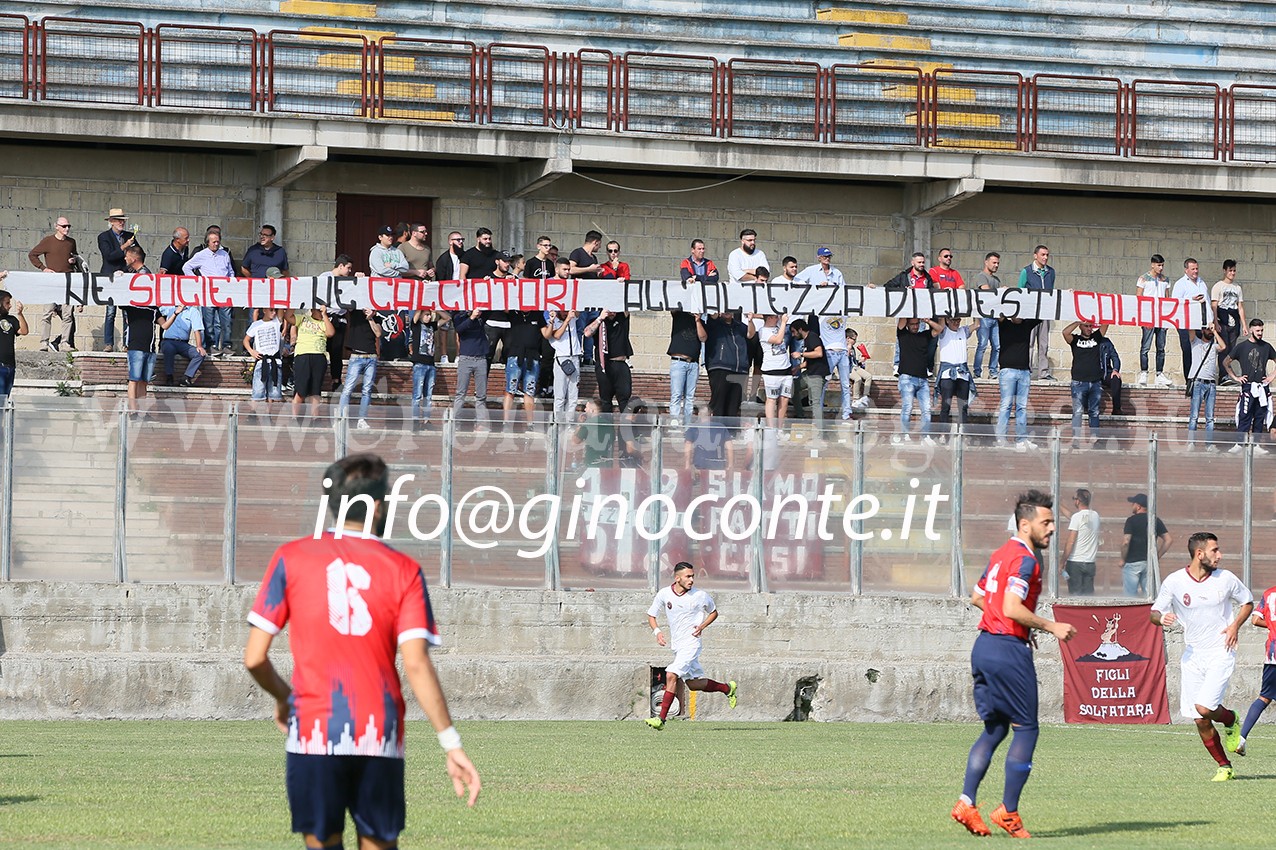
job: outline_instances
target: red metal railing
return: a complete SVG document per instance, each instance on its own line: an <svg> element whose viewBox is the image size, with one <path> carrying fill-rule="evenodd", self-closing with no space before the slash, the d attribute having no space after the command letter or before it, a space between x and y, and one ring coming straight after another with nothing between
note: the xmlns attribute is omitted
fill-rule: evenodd
<svg viewBox="0 0 1276 850"><path fill-rule="evenodd" d="M288 113L382 120L547 127L732 139L779 139L839 145L953 148L971 150L1276 163L1276 86L1143 80L1126 83L1111 77L1041 73L1029 79L1012 72L839 64L826 68L814 62L788 62L632 51L621 55L593 47L566 54L526 45L389 37L374 42L346 32L276 30L263 34L244 28L168 23L148 28L137 22L0 14L0 99L240 112Z"/></svg>

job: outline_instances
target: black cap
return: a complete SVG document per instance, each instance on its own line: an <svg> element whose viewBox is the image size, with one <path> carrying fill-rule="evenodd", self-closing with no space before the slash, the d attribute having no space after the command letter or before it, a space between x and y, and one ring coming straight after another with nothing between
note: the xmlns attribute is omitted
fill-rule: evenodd
<svg viewBox="0 0 1276 850"><path fill-rule="evenodd" d="M1148 500L1146 494L1142 493L1139 493L1127 498L1127 502L1138 505L1146 510L1148 506Z"/></svg>
<svg viewBox="0 0 1276 850"><path fill-rule="evenodd" d="M387 225L382 227L377 230L377 236L386 235L394 237L395 231L391 226Z"/></svg>
<svg viewBox="0 0 1276 850"><path fill-rule="evenodd" d="M501 260L509 263L511 259L508 253L504 252L498 252L495 256L495 260Z"/></svg>

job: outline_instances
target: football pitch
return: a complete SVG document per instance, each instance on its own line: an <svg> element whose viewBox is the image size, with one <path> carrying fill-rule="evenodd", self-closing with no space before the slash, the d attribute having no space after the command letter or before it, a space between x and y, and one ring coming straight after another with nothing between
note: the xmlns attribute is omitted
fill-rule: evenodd
<svg viewBox="0 0 1276 850"><path fill-rule="evenodd" d="M451 796L440 753L427 723L408 724L408 827L399 844L402 848L718 848L971 847L1011 841L1003 833L984 840L969 835L947 815L960 790L967 750L980 729L972 724L673 722L661 733L633 720L617 722L471 722L460 725L467 750L483 774L483 795L471 811ZM289 832L283 777L282 738L268 721L252 722L7 722L0 724L0 845L58 848L239 848L302 847ZM1044 728L1021 809L1027 828L1052 847L1141 848L1267 845L1266 813L1276 788L1276 734L1264 723L1251 736L1249 757L1236 758L1237 780L1211 784L1214 766L1192 727L1049 726ZM986 816L1000 798L1004 744L983 787L979 806ZM348 828L345 847L356 847Z"/></svg>

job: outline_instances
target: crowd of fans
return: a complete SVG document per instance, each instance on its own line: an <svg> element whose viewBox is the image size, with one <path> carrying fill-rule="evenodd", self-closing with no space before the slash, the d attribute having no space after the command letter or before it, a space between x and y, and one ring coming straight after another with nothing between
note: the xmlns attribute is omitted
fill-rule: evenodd
<svg viewBox="0 0 1276 850"><path fill-rule="evenodd" d="M594 369L599 414L629 411L634 401L629 314L609 311L349 311L329 308L306 311L254 309L240 344L252 362L252 398L267 402L291 398L296 414L308 403L316 410L325 388L338 392L342 416L359 393L355 427L365 430L379 363L392 359L412 362L412 422L429 423L438 365L455 361L454 412L472 403L476 419L487 420L490 369L503 366L502 408L508 420L518 406L530 421L539 398L544 398L560 421L577 416L581 371ZM669 337L669 411L677 422L690 427L702 365L711 391L705 415L717 419L739 418L744 399L761 399L767 424L778 429L790 417L824 418L827 386L835 375L840 386L833 413L844 421L872 405L870 355L845 317L671 312ZM1045 319L899 319L892 369L900 394L898 443L913 442L913 410L918 410L920 442L934 443L932 410L938 403L938 422L965 421L984 367L1001 391L994 431L998 444L1024 451L1034 448L1027 431L1027 400L1032 381L1055 382L1048 355L1052 322ZM1194 258L1184 260L1184 275L1172 285L1164 273L1165 259L1155 254L1134 289L1140 296L1185 298L1208 304L1209 325L1200 331L1178 331L1186 389L1192 400L1188 428L1194 439L1201 419L1212 450L1217 385L1240 384L1237 444L1271 427L1270 383L1276 371L1276 350L1262 340L1262 321L1247 319L1235 260L1224 261L1222 280L1207 288ZM460 231L449 232L445 251L433 258L425 224L407 222L378 229L367 263L373 276L430 279L531 278L630 279L619 243L593 230L564 258L548 236L538 237L533 256L499 251L489 228L479 228L472 248ZM233 308L123 307L123 349L128 354L130 399L142 399L162 362L164 384L193 385L206 358L232 356ZM238 260L222 242L220 226L209 225L196 249L186 227L176 227L157 264L148 258L122 209L111 209L97 241L101 274L138 273L270 277L292 273L274 226L261 225L258 241ZM1111 395L1113 415L1123 415L1121 362L1104 326L1073 322L1061 331L1071 355L1072 440L1093 439L1103 392ZM942 247L932 267L921 252L885 288L1055 289L1056 277L1047 245L1038 245L1030 262L1003 284L1000 253L989 252L969 285L954 265L955 253ZM726 261L726 278L733 282L769 281L845 286L831 248L819 247L814 262L803 269L794 256L783 256L773 268L753 229L744 229ZM31 265L57 274L88 269L65 217L57 217L54 231L29 250ZM29 331L21 306L0 298L0 396L13 384L14 338ZM40 349L53 351L74 349L77 309L65 304L42 305ZM1165 371L1166 329L1143 329L1137 386L1149 384L1149 358L1155 346L1155 387L1173 386ZM697 238L677 267L682 281L716 283L724 278ZM101 341L106 351L116 351L116 307L108 307ZM320 277L355 275L355 262L344 253ZM976 338L973 364L969 360L970 337Z"/></svg>

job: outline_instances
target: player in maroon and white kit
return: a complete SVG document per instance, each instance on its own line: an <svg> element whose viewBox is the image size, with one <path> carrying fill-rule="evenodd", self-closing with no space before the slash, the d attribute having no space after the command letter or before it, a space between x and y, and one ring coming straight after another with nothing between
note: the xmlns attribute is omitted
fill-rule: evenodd
<svg viewBox="0 0 1276 850"><path fill-rule="evenodd" d="M974 701L985 730L970 750L962 793L950 815L974 835L986 836L991 832L976 808L976 794L996 749L1014 727L1014 736L1005 760L1005 786L1001 804L990 815L992 821L1015 838L1030 838L1018 812L1019 797L1032 769L1032 759L1038 737L1038 689L1032 654L1035 644L1030 630L1046 631L1065 643L1077 634L1074 625L1039 618L1034 610L1042 587L1039 551L1047 547L1055 529L1052 498L1049 494L1032 489L1018 498L1015 511L1017 534L994 552L972 595L971 603L982 611L978 634L971 653Z"/></svg>
<svg viewBox="0 0 1276 850"><path fill-rule="evenodd" d="M1264 710L1276 696L1276 585L1263 592L1258 610L1254 613L1251 621L1253 625L1267 630L1267 637L1264 644L1264 664L1260 694L1251 705L1245 718L1235 752L1240 755L1246 755L1246 741L1250 732Z"/></svg>
<svg viewBox="0 0 1276 850"><path fill-rule="evenodd" d="M480 791L480 776L464 752L426 646L440 643L423 574L417 562L383 543L389 475L385 463L373 454L349 456L331 465L325 473L325 493L334 516L345 516L345 527L284 544L273 555L248 620L252 627L245 652L245 665L259 685L276 699L275 722L286 734L286 781L294 832L302 832L306 848L340 847L348 809L358 830L360 850L395 848L405 821L404 786L404 702L395 665L396 647L415 696L438 734L455 791L473 805ZM278 674L268 656L272 639L288 624L294 665L291 688ZM364 535L368 509L377 537Z"/></svg>

